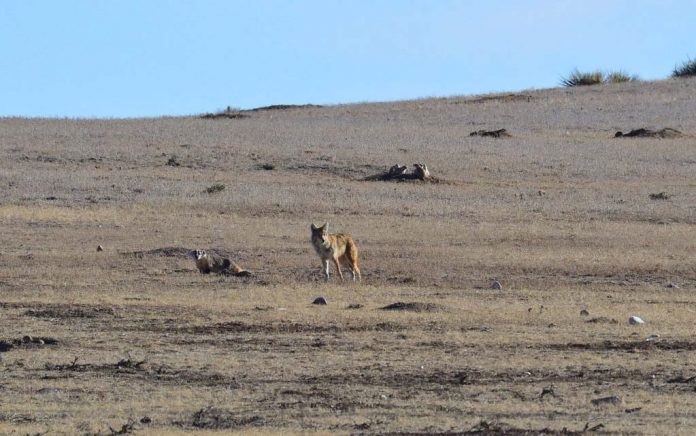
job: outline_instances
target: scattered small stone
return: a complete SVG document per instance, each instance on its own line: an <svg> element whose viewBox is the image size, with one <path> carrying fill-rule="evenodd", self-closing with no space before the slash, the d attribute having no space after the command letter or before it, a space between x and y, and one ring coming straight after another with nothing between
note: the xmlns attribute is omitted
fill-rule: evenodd
<svg viewBox="0 0 696 436"><path fill-rule="evenodd" d="M30 336L28 335L26 335L22 337L22 342L25 343L30 343L34 341L34 339Z"/></svg>
<svg viewBox="0 0 696 436"><path fill-rule="evenodd" d="M679 289L680 289L680 286L672 282L671 282L665 286L668 288Z"/></svg>
<svg viewBox="0 0 696 436"><path fill-rule="evenodd" d="M631 316L628 320L629 324L634 325L639 324L643 324L646 322L637 316Z"/></svg>
<svg viewBox="0 0 696 436"><path fill-rule="evenodd" d="M324 297L320 296L320 297L315 298L312 303L312 304L319 305L327 305L327 301Z"/></svg>
<svg viewBox="0 0 696 436"><path fill-rule="evenodd" d="M583 309L580 311L580 315L583 316L589 316L589 311L587 309Z"/></svg>
<svg viewBox="0 0 696 436"><path fill-rule="evenodd" d="M144 417L140 419L140 423L144 424L148 424L152 422L151 418L148 416L144 416Z"/></svg>
<svg viewBox="0 0 696 436"><path fill-rule="evenodd" d="M360 309L364 306L362 304L356 303L354 304L349 304L347 307L347 309Z"/></svg>
<svg viewBox="0 0 696 436"><path fill-rule="evenodd" d="M641 407L635 407L633 408L629 408L624 411L626 413L632 413L640 411L643 408Z"/></svg>
<svg viewBox="0 0 696 436"><path fill-rule="evenodd" d="M490 289L498 290L502 290L503 289L502 284L498 281L494 279L491 283L490 285Z"/></svg>
<svg viewBox="0 0 696 436"><path fill-rule="evenodd" d="M102 245L98 245L96 249L97 252L101 252L105 250L104 249Z"/></svg>
<svg viewBox="0 0 696 436"><path fill-rule="evenodd" d="M659 340L660 336L659 334L651 334L644 340L647 342L653 342Z"/></svg>
<svg viewBox="0 0 696 436"><path fill-rule="evenodd" d="M538 190L538 196L544 196L546 195L546 191L544 190Z"/></svg>
<svg viewBox="0 0 696 436"><path fill-rule="evenodd" d="M606 397L598 398L591 400L591 403L596 406L606 404L610 404L617 405L622 403L622 399L620 397L616 396L610 396Z"/></svg>

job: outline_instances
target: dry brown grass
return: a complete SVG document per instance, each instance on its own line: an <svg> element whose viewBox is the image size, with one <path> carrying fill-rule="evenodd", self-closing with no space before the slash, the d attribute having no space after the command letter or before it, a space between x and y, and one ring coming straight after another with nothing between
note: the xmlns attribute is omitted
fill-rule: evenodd
<svg viewBox="0 0 696 436"><path fill-rule="evenodd" d="M696 133L696 80L686 79L528 92L519 98L503 95L251 112L241 119L166 118L142 120L0 119L0 226L4 241L0 259L0 340L11 342L27 335L57 339L57 344L18 344L0 355L0 433L111 434L110 428L152 434L184 433L213 426L220 432L272 433L327 432L462 432L486 422L497 428L573 430L604 424L602 431L622 433L687 434L694 425L694 381L674 381L696 375L693 323L696 312L696 162L693 136L671 139L612 137L616 130L671 127L690 135ZM309 243L310 222L324 222L357 238L364 283L322 283L319 260ZM218 249L256 275L248 279L200 275L182 249ZM396 163L407 164L425 162L441 184L370 182L361 180ZM504 128L513 136L502 140L468 136L472 130ZM589 400L613 394L623 398L621 405L593 406ZM398 302L417 303L418 311L385 311L382 307ZM503 283L503 292L486 289L493 276ZM629 315L641 315L646 325L628 326ZM327 307L309 304L318 294L327 297ZM666 201L649 198L657 191L671 195ZM649 334L660 334L659 341L645 342ZM219 183L225 190L205 192ZM555 393L539 398L545 387ZM174 155L179 166L166 165Z"/></svg>

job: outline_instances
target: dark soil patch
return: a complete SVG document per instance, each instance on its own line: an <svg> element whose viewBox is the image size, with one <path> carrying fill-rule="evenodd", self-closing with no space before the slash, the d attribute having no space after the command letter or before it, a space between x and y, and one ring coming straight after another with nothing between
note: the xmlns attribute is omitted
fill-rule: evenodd
<svg viewBox="0 0 696 436"><path fill-rule="evenodd" d="M267 111L277 110L300 109L322 108L324 106L312 104L297 105L281 104L276 105L272 105L255 108L247 110L250 112Z"/></svg>
<svg viewBox="0 0 696 436"><path fill-rule="evenodd" d="M212 113L207 113L200 116L200 118L205 119L237 119L248 118L249 115L236 111L224 111L226 112Z"/></svg>
<svg viewBox="0 0 696 436"><path fill-rule="evenodd" d="M506 370L498 371L467 367L449 371L445 371L437 369L431 371L423 370L412 372L397 371L392 372L376 364L356 369L351 372L334 373L317 376L306 376L297 381L302 384L312 385L319 384L338 385L383 386L393 388L416 388L424 391L431 390L440 391L444 386L459 385L495 387L521 385L527 386L534 383L547 384L570 382L609 382L625 381L641 383L651 378L655 371L643 372L639 370L626 370L619 368L588 368L554 371L536 371L532 373L525 370ZM527 396L520 393L514 395L526 400Z"/></svg>
<svg viewBox="0 0 696 436"><path fill-rule="evenodd" d="M139 361L129 358L120 360L114 364L103 364L79 363L76 357L71 363L63 364L57 364L49 363L45 365L45 371L54 371L66 374L79 373L97 373L102 376L121 377L132 377L138 379L145 379L152 382L168 383L179 385L183 384L207 386L218 386L223 385L229 388L238 388L239 384L235 378L218 373L213 372L195 371L187 369L178 369L165 365L154 365L144 361Z"/></svg>
<svg viewBox="0 0 696 436"><path fill-rule="evenodd" d="M590 319L589 319L585 322L588 323L599 323L614 324L618 324L618 320L612 318L602 317L595 317Z"/></svg>
<svg viewBox="0 0 696 436"><path fill-rule="evenodd" d="M507 131L505 128L502 129L486 131L488 130L481 130L475 131L470 133L470 136L490 137L497 138L506 138L513 137Z"/></svg>
<svg viewBox="0 0 696 436"><path fill-rule="evenodd" d="M618 130L614 136L615 138L626 137L658 138L677 138L685 136L683 133L675 129L669 128L665 128L658 130L654 130L643 128L639 128L626 133L619 131Z"/></svg>
<svg viewBox="0 0 696 436"><path fill-rule="evenodd" d="M115 316L115 311L111 308L105 307L83 306L74 307L73 305L67 306L59 306L55 306L40 310L29 309L22 314L25 316L29 316L37 318L94 318L106 316Z"/></svg>
<svg viewBox="0 0 696 436"><path fill-rule="evenodd" d="M665 382L670 383L691 383L695 381L696 381L696 375L688 377L685 377L681 375L669 379Z"/></svg>
<svg viewBox="0 0 696 436"><path fill-rule="evenodd" d="M696 341L675 341L661 340L659 341L643 341L621 342L606 341L591 343L579 343L551 344L541 345L542 348L547 348L560 351L573 350L606 351L611 350L632 352L636 350L675 350L692 351L696 350Z"/></svg>
<svg viewBox="0 0 696 436"><path fill-rule="evenodd" d="M191 425L194 427L204 429L231 429L239 427L252 425L259 426L263 424L263 419L257 415L249 416L241 416L229 410L209 407L197 411L193 415Z"/></svg>
<svg viewBox="0 0 696 436"><path fill-rule="evenodd" d="M315 161L301 161L293 163L284 168L290 171L315 174L323 174L351 179L362 177L379 167L370 164L356 165L351 165L339 164L329 160L317 160Z"/></svg>
<svg viewBox="0 0 696 436"><path fill-rule="evenodd" d="M169 257L188 257L191 249L180 247L164 247L151 250L141 251L127 252L122 254L126 256L131 256L139 258L142 258L146 256Z"/></svg>
<svg viewBox="0 0 696 436"><path fill-rule="evenodd" d="M381 331L391 331L393 332L405 330L405 327L397 324L384 322L374 324L350 326L324 325L316 325L285 322L270 324L252 324L236 321L230 322L204 326L197 326L177 328L178 327L171 327L165 330L174 333L207 334L240 333L263 334L289 334L322 333L358 332Z"/></svg>
<svg viewBox="0 0 696 436"><path fill-rule="evenodd" d="M37 348L42 347L46 345L56 345L59 341L54 338L48 337L37 337L26 336L17 339L7 340L0 340L0 352L6 352L14 348Z"/></svg>
<svg viewBox="0 0 696 436"><path fill-rule="evenodd" d="M667 200L669 199L673 196L664 192L660 192L658 193L653 193L649 194L649 198L653 200Z"/></svg>
<svg viewBox="0 0 696 436"><path fill-rule="evenodd" d="M516 436L525 435L576 435L585 434L588 432L595 432L603 429L605 425L599 424L592 426L586 424L583 429L574 431L566 428L559 430L548 428L536 429L520 428L501 422L490 422L483 420L467 431L459 433L442 433L444 434L479 435L512 435Z"/></svg>
<svg viewBox="0 0 696 436"><path fill-rule="evenodd" d="M478 104L482 103L498 101L505 102L529 102L534 98L530 95L522 94L506 94L502 95L495 95L478 97L461 101L454 101L453 104Z"/></svg>
<svg viewBox="0 0 696 436"><path fill-rule="evenodd" d="M383 307L379 310L401 311L424 312L438 312L447 311L447 308L441 305L431 303L409 302L411 303L397 302Z"/></svg>

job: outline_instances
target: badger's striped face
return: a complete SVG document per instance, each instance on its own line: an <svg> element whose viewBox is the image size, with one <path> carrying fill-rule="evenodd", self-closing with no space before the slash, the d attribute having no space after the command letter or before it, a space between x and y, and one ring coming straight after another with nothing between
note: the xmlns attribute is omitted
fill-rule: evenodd
<svg viewBox="0 0 696 436"><path fill-rule="evenodd" d="M206 257L207 255L208 254L204 250L196 249L193 254L195 259L197 260L201 260L201 259Z"/></svg>

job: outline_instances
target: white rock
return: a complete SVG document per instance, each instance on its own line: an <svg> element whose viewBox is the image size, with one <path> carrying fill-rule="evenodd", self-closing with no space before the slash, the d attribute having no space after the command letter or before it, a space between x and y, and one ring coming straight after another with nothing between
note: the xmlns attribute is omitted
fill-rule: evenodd
<svg viewBox="0 0 696 436"><path fill-rule="evenodd" d="M658 334L650 334L645 340L648 342L657 341L660 337L660 335Z"/></svg>
<svg viewBox="0 0 696 436"><path fill-rule="evenodd" d="M502 285L499 281L495 280L493 280L490 285L490 287L491 289L502 290Z"/></svg>
<svg viewBox="0 0 696 436"><path fill-rule="evenodd" d="M643 324L646 322L637 316L631 316L628 320L629 324L634 325L639 324Z"/></svg>

